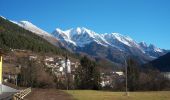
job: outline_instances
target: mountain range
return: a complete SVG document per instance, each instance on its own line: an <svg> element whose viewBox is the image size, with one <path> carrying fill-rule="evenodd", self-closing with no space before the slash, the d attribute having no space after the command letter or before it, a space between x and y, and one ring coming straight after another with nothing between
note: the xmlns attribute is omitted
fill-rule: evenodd
<svg viewBox="0 0 170 100"><path fill-rule="evenodd" d="M119 33L97 33L84 27L79 27L66 30L62 30L58 28L57 28L51 33L49 33L41 29L35 25L28 21L21 21L17 22L15 21L10 21L19 26L36 34L37 35L42 37L54 45L60 47L65 48L72 52L81 54L86 55L91 57L97 61L101 61L104 60L111 63L118 65L120 65L124 64L124 60L129 56L134 58L142 64L148 62L157 58L167 53L169 51L167 50L161 49L157 47L152 44L148 45L144 42L139 43L134 40L128 36L125 36Z"/></svg>
<svg viewBox="0 0 170 100"><path fill-rule="evenodd" d="M51 34L60 41L62 42L67 49L73 52L84 53L93 57L96 59L107 59L114 63L119 64L125 63L124 62L124 58L128 57L129 56L136 58L141 63L145 63L154 59L167 53L167 51L163 49L161 49L151 44L149 46L144 42L138 43L134 40L131 38L127 36L125 36L119 33L108 33L100 34L102 33L97 33L93 31L83 27L76 27L78 28L66 30L64 31L58 28L54 31Z"/></svg>

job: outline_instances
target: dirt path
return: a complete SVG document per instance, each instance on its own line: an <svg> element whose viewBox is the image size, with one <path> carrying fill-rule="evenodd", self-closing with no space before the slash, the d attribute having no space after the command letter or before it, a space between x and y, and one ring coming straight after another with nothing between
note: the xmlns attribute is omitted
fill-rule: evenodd
<svg viewBox="0 0 170 100"><path fill-rule="evenodd" d="M27 96L26 96L24 100L74 100L72 96L62 91L54 89L32 89L32 92Z"/></svg>

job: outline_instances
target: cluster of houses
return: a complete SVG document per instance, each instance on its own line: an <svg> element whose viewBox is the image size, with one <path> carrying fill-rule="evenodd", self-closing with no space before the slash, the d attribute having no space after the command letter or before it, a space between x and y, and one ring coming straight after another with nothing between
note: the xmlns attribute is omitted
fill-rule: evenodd
<svg viewBox="0 0 170 100"><path fill-rule="evenodd" d="M49 71L59 79L64 80L68 77L67 75L74 81L76 67L77 69L79 65L80 67L80 63L78 62L74 62L70 60L67 56L63 58L58 56L59 57L54 57L48 56L42 57L44 58L40 60L38 56L34 55L29 55L28 59L30 60L34 60L39 62L40 63L44 62L43 63L45 68L51 70ZM3 60L8 63L4 64L3 73L3 78L4 82L8 82L15 83L17 86L17 81L16 83L18 73L20 73L21 66L15 66L11 64L9 64L11 60L10 61L11 57L7 56L5 56ZM104 87L108 87L106 86L113 87L114 87L114 83L117 81L124 81L125 77L124 72L120 71L111 71L113 72L105 73L101 73L101 86ZM162 72L162 74L166 77L170 79L170 73L168 72Z"/></svg>
<svg viewBox="0 0 170 100"><path fill-rule="evenodd" d="M79 67L77 66L80 66L80 63L75 61L76 62L71 61L66 55L66 57L62 57L56 56L57 57L52 56L48 56L42 57L44 58L40 60L38 56L36 55L29 55L28 58L29 60L33 60L38 62L41 63L43 62L45 68L50 70L51 73L59 79L65 80L68 74L70 78L74 80L75 74L75 69ZM110 86L112 87L114 81L116 80L120 80L120 82L123 78L124 80L124 73L121 71L117 72L110 72L109 74L107 73L101 73L101 86L103 87ZM17 76L17 74L15 73L6 72L5 74L4 72L4 79L9 80L7 81L12 80L14 80L14 84ZM4 61L10 63L10 61L11 57L7 56L5 58L4 56ZM18 71L20 67L12 67L14 68L18 68ZM13 51L17 51L17 49L15 50L11 50Z"/></svg>
<svg viewBox="0 0 170 100"><path fill-rule="evenodd" d="M167 78L170 79L170 72L161 72L162 75Z"/></svg>
<svg viewBox="0 0 170 100"><path fill-rule="evenodd" d="M71 78L72 79L74 80L75 69L79 67L77 66L80 66L80 63L78 62L74 62L70 61L70 59L66 56L65 58L57 57L53 57L47 56L43 59L45 60L43 61L46 68L50 69L53 75L57 76L56 77L61 79L66 77L68 76L65 76L69 74ZM124 73L121 71L115 71L111 72L109 74L103 73L101 73L101 86L103 87L107 86L111 86L112 85L114 81L119 79L120 81L124 79ZM31 60L35 60L38 58L35 56L30 56L29 59Z"/></svg>
<svg viewBox="0 0 170 100"><path fill-rule="evenodd" d="M80 66L80 63L78 62L74 62L70 60L67 56L64 58L60 57L56 57L46 56L41 60L37 57L39 56L33 55L29 55L28 59L31 60L37 61L41 63L43 62L45 68L50 70L50 72L58 78L63 80L67 77L68 77L67 75L69 74L69 77L74 80L75 74L75 69L79 67L77 66ZM124 78L124 73L121 71L117 72L112 72L105 74L107 73L101 73L101 86L103 87L110 86L112 87L114 81L116 80L120 80ZM12 80L15 81L11 83L15 83L15 82L17 75L19 72L20 67L14 67L14 66L9 68L11 69L12 68L14 69L11 71L12 70L9 70L5 71L5 70L9 66L12 66L7 64L6 66L5 64L4 70L5 74L4 72L4 81L8 81ZM4 59L5 62L9 61L9 60L7 55ZM16 73L12 73L10 72L16 72L14 71L13 70L14 70L18 71Z"/></svg>
<svg viewBox="0 0 170 100"><path fill-rule="evenodd" d="M114 72L106 73L101 73L101 86L103 87L107 87L107 86L111 87L115 87L114 86L115 81L123 81L124 79L124 72L120 71L112 71Z"/></svg>
<svg viewBox="0 0 170 100"><path fill-rule="evenodd" d="M45 67L51 69L52 74L59 78L65 76L67 75L65 74L68 74L72 76L73 77L74 77L75 69L79 67L78 66L81 64L78 62L74 62L70 61L70 59L66 56L65 58L57 57L53 58L55 57L48 57L46 56L44 60Z"/></svg>
<svg viewBox="0 0 170 100"><path fill-rule="evenodd" d="M73 80L74 78L75 69L81 64L77 62L71 62L68 57L62 58L60 57L56 58L50 57L46 57L44 60L45 65L46 67L51 69L53 74L57 77L59 78L63 78L62 77L67 75L68 74L70 75ZM120 81L124 79L124 73L121 71L112 71L114 72L109 73L111 74L101 73L101 86L103 87L107 86L111 86L113 84L114 80L115 80L119 79Z"/></svg>

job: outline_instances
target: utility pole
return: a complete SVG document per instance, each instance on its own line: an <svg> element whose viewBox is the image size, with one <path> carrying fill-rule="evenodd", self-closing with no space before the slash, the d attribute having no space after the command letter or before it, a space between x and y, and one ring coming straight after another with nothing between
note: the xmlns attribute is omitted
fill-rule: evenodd
<svg viewBox="0 0 170 100"><path fill-rule="evenodd" d="M68 64L67 60L68 62L68 57L66 53L65 64L65 69L66 79L67 83L66 81L67 86L67 90L69 90L69 77L68 68Z"/></svg>
<svg viewBox="0 0 170 100"><path fill-rule="evenodd" d="M67 90L69 90L69 73L67 73Z"/></svg>
<svg viewBox="0 0 170 100"><path fill-rule="evenodd" d="M124 57L125 70L125 86L126 84L125 88L126 88L125 92L125 96L129 96L128 89L128 82L127 71L127 67L128 67L126 59L124 55L122 53L123 59Z"/></svg>
<svg viewBox="0 0 170 100"><path fill-rule="evenodd" d="M18 82L17 84L18 79L18 75L16 75L16 85L18 88Z"/></svg>
<svg viewBox="0 0 170 100"><path fill-rule="evenodd" d="M125 74L126 80L126 91L125 95L128 96L129 96L128 89L128 80L127 73L127 69L128 65L127 67L127 62L125 58L125 72L126 76Z"/></svg>

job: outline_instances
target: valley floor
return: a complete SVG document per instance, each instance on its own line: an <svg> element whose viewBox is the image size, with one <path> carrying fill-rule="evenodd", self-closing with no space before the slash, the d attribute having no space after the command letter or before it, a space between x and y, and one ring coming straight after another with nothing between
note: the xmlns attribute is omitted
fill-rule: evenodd
<svg viewBox="0 0 170 100"><path fill-rule="evenodd" d="M72 96L67 93L66 92L54 89L32 89L32 92L23 99L26 100L74 100Z"/></svg>
<svg viewBox="0 0 170 100"><path fill-rule="evenodd" d="M73 99L80 100L170 100L170 91L166 91L150 92L130 92L128 97L123 95L126 93L122 92L109 92L101 91L85 90L71 90L67 91L64 91L70 94L75 98Z"/></svg>
<svg viewBox="0 0 170 100"><path fill-rule="evenodd" d="M64 90L48 89L33 89L31 93L30 94L26 96L24 100L170 100L170 91L163 91L145 92L130 92L128 96L123 95L126 93L122 92L109 92L103 91L85 90Z"/></svg>

